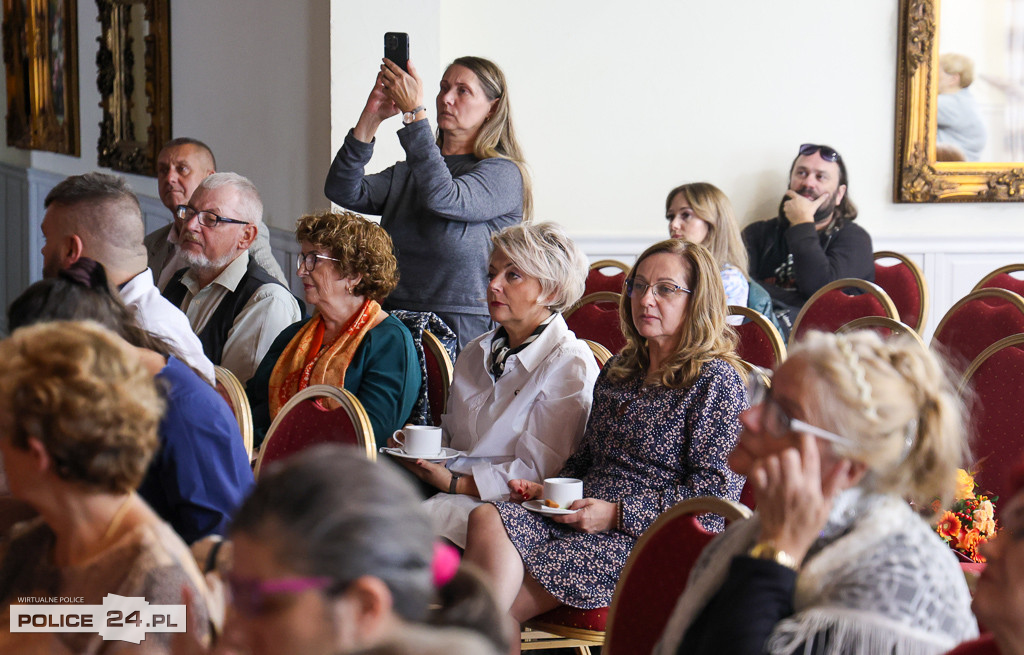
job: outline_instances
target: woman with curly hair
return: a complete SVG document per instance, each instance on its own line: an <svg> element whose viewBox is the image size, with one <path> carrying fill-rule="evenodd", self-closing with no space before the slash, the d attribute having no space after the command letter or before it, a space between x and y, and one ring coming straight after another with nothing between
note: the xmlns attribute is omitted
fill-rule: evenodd
<svg viewBox="0 0 1024 655"><path fill-rule="evenodd" d="M542 484L524 480L509 481L512 501L483 505L471 513L466 557L492 576L500 603L520 622L562 604L585 609L608 606L619 574L635 541L659 514L685 498L708 495L738 499L744 479L730 471L725 462L739 431L739 414L746 406L743 381L731 331L727 329L725 297L717 265L705 247L679 240L665 240L644 251L626 278L626 291L620 303L620 318L628 345L604 366L595 386L592 411L579 450L569 458L559 475L583 479L585 498L570 505L574 513L549 517L530 513L520 502L542 497ZM705 527L719 531L724 525L722 517L702 517Z"/></svg>
<svg viewBox="0 0 1024 655"><path fill-rule="evenodd" d="M316 308L313 317L288 326L275 340L246 388L253 411L255 446L259 447L274 417L293 395L313 384L328 384L345 388L358 398L368 413L378 446L385 446L389 436L407 422L423 381L416 352L409 329L382 309L380 304L397 285L398 271L391 238L380 226L355 213L326 211L303 216L297 221L296 238L302 248L297 260L298 275L302 278L306 302Z"/></svg>
<svg viewBox="0 0 1024 655"><path fill-rule="evenodd" d="M153 377L129 345L96 323L67 321L22 327L0 343L0 448L11 494L37 511L39 517L14 525L0 542L0 653L100 652L105 643L97 632L31 633L8 631L20 597L70 597L88 605L102 605L107 594L144 598L153 605L180 604L184 587L194 599L195 626L206 626L205 586L189 551L177 534L135 493L158 446L157 428L164 408ZM146 634L146 652L169 653L169 633Z"/></svg>

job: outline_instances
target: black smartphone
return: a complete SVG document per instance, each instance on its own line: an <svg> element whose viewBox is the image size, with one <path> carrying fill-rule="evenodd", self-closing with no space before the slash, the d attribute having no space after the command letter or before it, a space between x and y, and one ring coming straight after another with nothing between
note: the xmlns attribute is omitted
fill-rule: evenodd
<svg viewBox="0 0 1024 655"><path fill-rule="evenodd" d="M407 33L395 32L387 32L384 38L384 57L390 60L399 66L408 73L408 65L410 45L409 36Z"/></svg>

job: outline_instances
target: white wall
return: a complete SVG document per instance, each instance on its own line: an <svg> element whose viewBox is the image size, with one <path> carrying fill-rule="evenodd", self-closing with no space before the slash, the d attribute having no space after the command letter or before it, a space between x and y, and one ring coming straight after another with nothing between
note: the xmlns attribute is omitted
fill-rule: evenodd
<svg viewBox="0 0 1024 655"><path fill-rule="evenodd" d="M249 0L176 0L171 4L172 126L174 136L191 136L207 142L214 149L220 170L234 170L252 179L263 194L268 224L290 229L301 212L328 205L321 188L330 158L330 7L324 0L290 0L286 2L253 2ZM0 147L0 162L68 175L97 170L96 156L101 116L95 63L100 26L94 1L78 1L81 157ZM157 191L155 178L127 176L138 193L156 197Z"/></svg>
<svg viewBox="0 0 1024 655"><path fill-rule="evenodd" d="M664 193L683 181L707 180L719 186L732 198L742 222L773 216L786 184L788 167L800 142L829 143L842 153L851 173L850 193L862 212L859 221L875 236L1024 235L1019 204L897 205L892 202L895 81L898 17L896 0L823 1L811 0L700 2L688 0L625 3L611 0L517 0L443 0L441 7L441 62L469 53L495 59L508 75L514 115L534 177L537 217L562 222L576 235L664 235Z"/></svg>

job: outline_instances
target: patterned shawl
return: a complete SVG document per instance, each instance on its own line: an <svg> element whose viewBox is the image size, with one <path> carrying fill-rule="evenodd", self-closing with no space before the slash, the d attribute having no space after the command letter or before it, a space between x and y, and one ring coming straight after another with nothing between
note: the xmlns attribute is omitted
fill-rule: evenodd
<svg viewBox="0 0 1024 655"><path fill-rule="evenodd" d="M951 551L905 501L893 496L863 493L855 487L838 496L822 535L808 554L798 575L794 598L795 613L777 623L765 646L765 652L775 655L790 654L819 635L827 635L826 655L891 653L926 655L943 653L963 641L977 636L977 626L970 608L970 598L964 577ZM726 579L732 558L751 549L759 533L759 515L735 523L705 548L655 650L655 655L674 655L686 631Z"/></svg>
<svg viewBox="0 0 1024 655"><path fill-rule="evenodd" d="M365 335L375 324L382 307L375 301L368 298L359 309L349 320L333 343L328 345L323 344L325 325L322 317L319 313L304 325L283 351L272 372L269 383L269 408L272 421L292 396L311 385L328 384L339 387L343 386L346 370Z"/></svg>

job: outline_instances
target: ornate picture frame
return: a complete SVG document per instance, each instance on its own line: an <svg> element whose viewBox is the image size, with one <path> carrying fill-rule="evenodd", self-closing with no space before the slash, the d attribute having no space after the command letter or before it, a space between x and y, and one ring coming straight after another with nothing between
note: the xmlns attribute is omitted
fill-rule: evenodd
<svg viewBox="0 0 1024 655"><path fill-rule="evenodd" d="M3 0L3 34L8 104L6 122L8 145L23 149L42 150L76 156L80 155L77 19L77 0Z"/></svg>
<svg viewBox="0 0 1024 655"><path fill-rule="evenodd" d="M98 163L119 171L151 176L156 176L156 160L161 148L171 137L170 13L168 0L96 0L101 28L97 58L98 72L97 81L103 113L98 144Z"/></svg>
<svg viewBox="0 0 1024 655"><path fill-rule="evenodd" d="M912 203L951 202L1011 202L1024 200L1024 164L983 162L941 162L936 160L936 94L938 75L939 0L901 0L897 76L894 193L894 201Z"/></svg>

